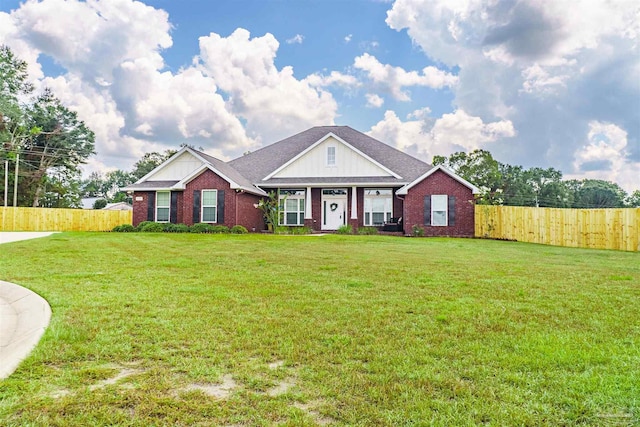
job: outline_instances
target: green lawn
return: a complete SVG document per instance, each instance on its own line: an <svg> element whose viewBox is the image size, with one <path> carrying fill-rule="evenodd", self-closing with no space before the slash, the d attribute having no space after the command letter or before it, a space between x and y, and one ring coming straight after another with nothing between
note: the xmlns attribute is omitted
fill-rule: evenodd
<svg viewBox="0 0 640 427"><path fill-rule="evenodd" d="M0 426L204 425L243 426L262 425L497 425L567 425L622 426L640 424L640 253L561 248L519 243L467 239L405 238L378 236L330 236L210 235L130 233L62 233L48 238L0 245L0 279L27 286L46 298L54 311L51 324L38 347L10 378L0 382Z"/></svg>

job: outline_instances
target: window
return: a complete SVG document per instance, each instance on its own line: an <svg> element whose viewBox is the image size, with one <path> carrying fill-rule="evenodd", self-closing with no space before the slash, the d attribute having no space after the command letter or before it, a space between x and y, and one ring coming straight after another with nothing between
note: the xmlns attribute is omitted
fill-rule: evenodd
<svg viewBox="0 0 640 427"><path fill-rule="evenodd" d="M335 166L336 164L336 147L334 146L328 146L327 149L327 166Z"/></svg>
<svg viewBox="0 0 640 427"><path fill-rule="evenodd" d="M169 191L157 191L156 194L156 222L169 222L170 216L170 200L171 196Z"/></svg>
<svg viewBox="0 0 640 427"><path fill-rule="evenodd" d="M213 223L217 222L217 190L202 190L201 203L201 222L209 223Z"/></svg>
<svg viewBox="0 0 640 427"><path fill-rule="evenodd" d="M305 190L289 189L281 189L279 193L280 225L295 226L300 225L304 225L305 193Z"/></svg>
<svg viewBox="0 0 640 427"><path fill-rule="evenodd" d="M381 226L390 220L392 215L392 189L365 189L364 198L364 218L365 226Z"/></svg>
<svg viewBox="0 0 640 427"><path fill-rule="evenodd" d="M448 208L448 195L431 195L431 226L447 226Z"/></svg>

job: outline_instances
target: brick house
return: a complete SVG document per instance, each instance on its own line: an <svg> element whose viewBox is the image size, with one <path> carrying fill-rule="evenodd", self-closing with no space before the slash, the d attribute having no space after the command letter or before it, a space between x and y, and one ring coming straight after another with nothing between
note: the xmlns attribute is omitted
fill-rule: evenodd
<svg viewBox="0 0 640 427"><path fill-rule="evenodd" d="M148 221L194 224L200 222L231 226L239 224L251 231L259 231L266 227L261 211L255 205L274 191L280 199L280 226L307 226L316 231L335 230L346 223L356 228L368 226L398 230L410 235L414 226L422 228L426 236L474 236L474 194L479 191L476 187L442 166L432 166L347 126L324 126L312 128L228 162L224 162L187 146L138 181L123 189L133 193L133 225Z"/></svg>

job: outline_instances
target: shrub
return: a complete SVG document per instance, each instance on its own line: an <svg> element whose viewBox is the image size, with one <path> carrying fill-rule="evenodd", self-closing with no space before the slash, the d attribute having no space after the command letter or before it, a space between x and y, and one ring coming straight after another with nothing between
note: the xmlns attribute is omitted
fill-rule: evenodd
<svg viewBox="0 0 640 427"><path fill-rule="evenodd" d="M97 199L93 204L93 209L103 209L107 204L107 200L103 199Z"/></svg>
<svg viewBox="0 0 640 427"><path fill-rule="evenodd" d="M375 227L362 227L358 228L358 234L363 235L373 235L378 234L378 229Z"/></svg>
<svg viewBox="0 0 640 427"><path fill-rule="evenodd" d="M212 232L213 227L209 224L203 223L196 223L190 227L190 232L193 233L212 233L213 231Z"/></svg>
<svg viewBox="0 0 640 427"><path fill-rule="evenodd" d="M151 222L146 224L142 227L140 229L141 232L161 232L165 231L165 225L164 225L160 223Z"/></svg>
<svg viewBox="0 0 640 427"><path fill-rule="evenodd" d="M351 234L353 233L353 229L351 225L350 224L346 224L341 226L340 226L336 232L338 234Z"/></svg>
<svg viewBox="0 0 640 427"><path fill-rule="evenodd" d="M231 228L230 232L234 234L244 234L248 233L248 231L244 226L240 225L236 225Z"/></svg>
<svg viewBox="0 0 640 427"><path fill-rule="evenodd" d="M189 228L187 225L183 224L174 224L166 223L164 229L165 232L180 233L184 233L189 232Z"/></svg>
<svg viewBox="0 0 640 427"><path fill-rule="evenodd" d="M136 231L142 231L142 228L149 224L154 224L154 222L152 221L142 221L144 222L140 222L136 227Z"/></svg>
<svg viewBox="0 0 640 427"><path fill-rule="evenodd" d="M130 224L123 224L117 226L112 229L113 232L135 232L136 230L137 229Z"/></svg>
<svg viewBox="0 0 640 427"><path fill-rule="evenodd" d="M420 226L416 224L412 226L412 235L416 237L420 237L424 236L424 229Z"/></svg>
<svg viewBox="0 0 640 427"><path fill-rule="evenodd" d="M229 233L230 231L229 227L222 225L214 225L211 230L212 233L221 234Z"/></svg>

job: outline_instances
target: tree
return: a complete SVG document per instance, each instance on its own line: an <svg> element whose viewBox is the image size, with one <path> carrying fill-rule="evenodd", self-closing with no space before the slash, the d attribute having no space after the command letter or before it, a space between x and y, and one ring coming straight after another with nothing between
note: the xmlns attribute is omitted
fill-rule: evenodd
<svg viewBox="0 0 640 427"><path fill-rule="evenodd" d="M478 202L482 204L502 204L502 177L500 172L499 163L494 159L489 151L483 150L475 150L468 154L464 152L457 152L453 154L448 158L443 156L434 156L433 165L442 165L450 169L463 178L475 185L480 189L481 193L478 197Z"/></svg>
<svg viewBox="0 0 640 427"><path fill-rule="evenodd" d="M640 190L634 190L633 193L628 196L625 200L625 205L628 207L640 207Z"/></svg>
<svg viewBox="0 0 640 427"><path fill-rule="evenodd" d="M107 206L107 200L103 199L97 199L94 203L92 207L94 209L102 209Z"/></svg>
<svg viewBox="0 0 640 427"><path fill-rule="evenodd" d="M61 172L78 170L79 165L85 163L90 155L95 154L94 147L95 135L82 121L77 118L77 114L64 106L49 90L45 89L43 93L35 99L28 109L29 122L42 130L38 135L26 141L21 150L24 155L24 159L32 168L23 181L22 187L23 197L30 201L32 206L37 207L45 189L46 176L49 171L55 168Z"/></svg>
<svg viewBox="0 0 640 427"><path fill-rule="evenodd" d="M18 205L38 206L47 193L47 186L67 184L71 186L68 190L77 192L72 194L59 188L60 194L70 194L62 204L67 205L77 205L79 185L79 173L78 166L94 153L94 135L82 121L78 120L76 113L69 110L47 89L35 98L29 97L33 91L33 87L28 81L27 64L13 55L8 47L0 45L0 158L10 160L13 165L20 167L18 176L13 176L12 182L18 183Z"/></svg>
<svg viewBox="0 0 640 427"><path fill-rule="evenodd" d="M577 185L573 184L575 190L574 201L572 207L577 208L616 208L623 207L625 203L626 192L617 184L602 180L586 179L578 182Z"/></svg>

